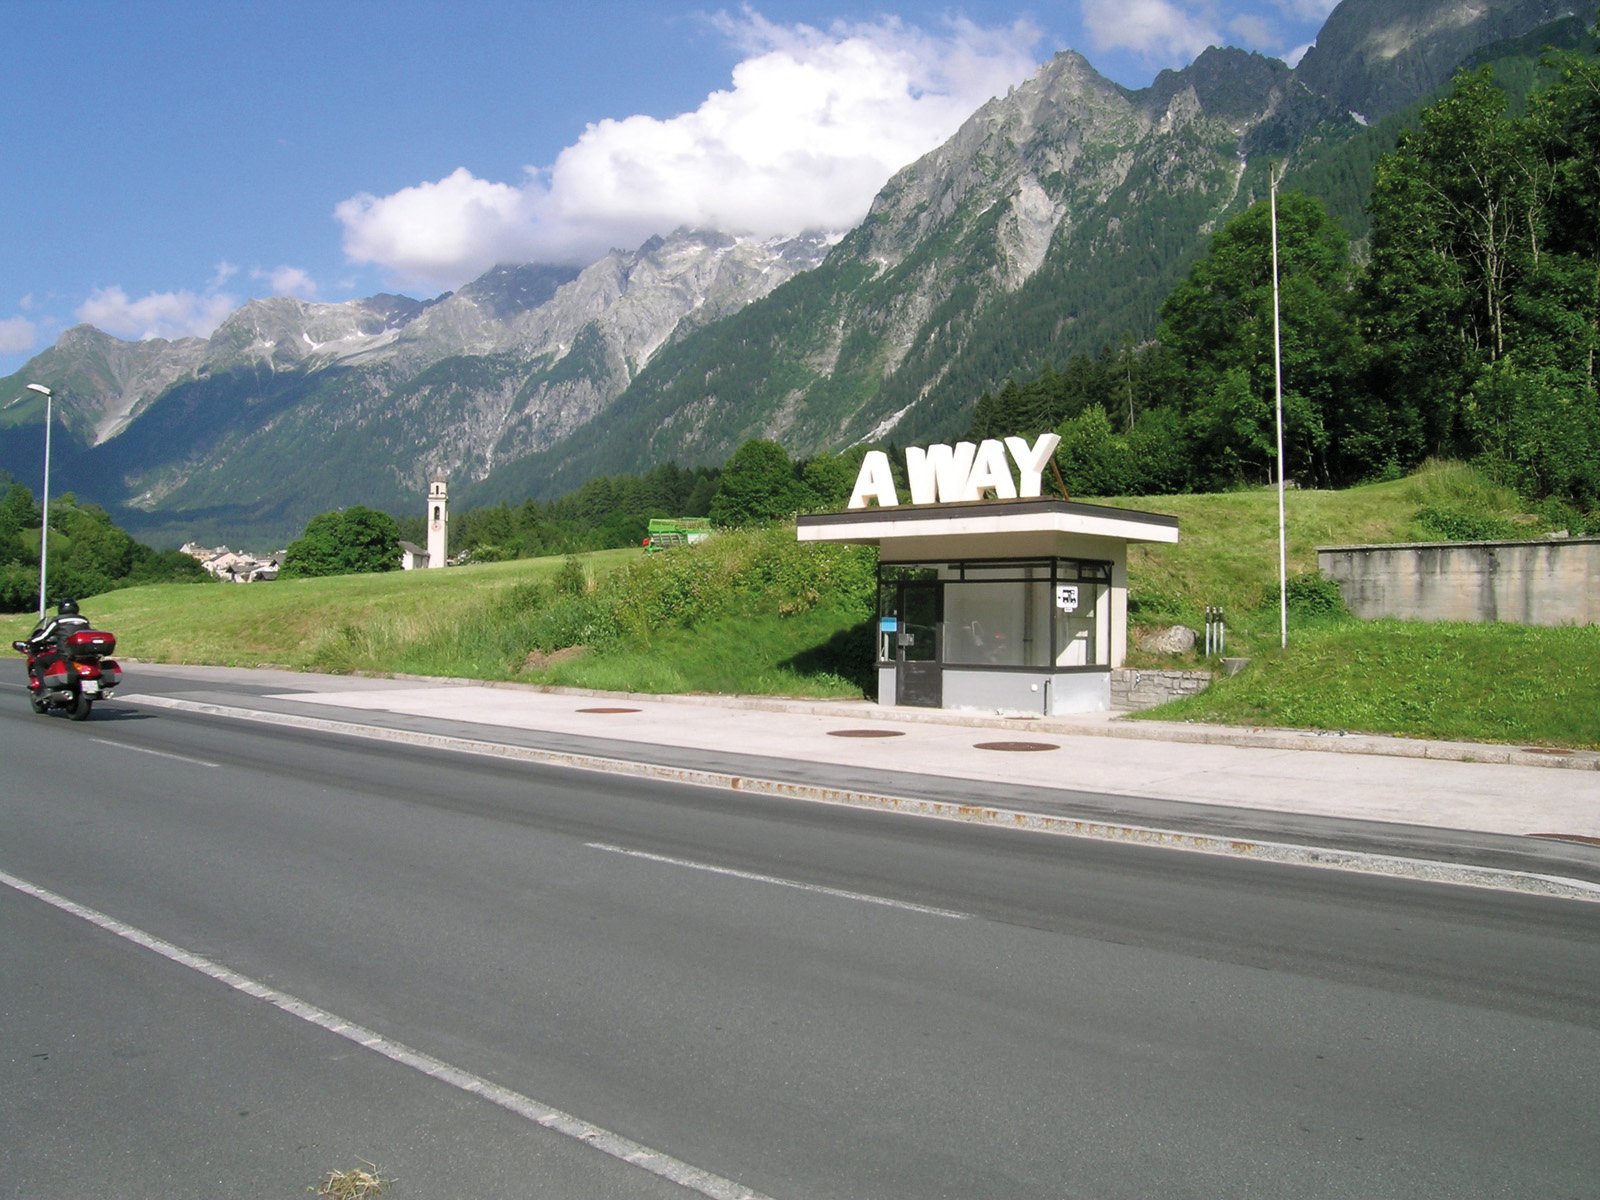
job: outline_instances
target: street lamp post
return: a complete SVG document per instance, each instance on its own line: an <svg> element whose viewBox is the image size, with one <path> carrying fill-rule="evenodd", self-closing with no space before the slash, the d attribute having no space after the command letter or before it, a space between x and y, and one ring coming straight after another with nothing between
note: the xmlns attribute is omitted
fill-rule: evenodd
<svg viewBox="0 0 1600 1200"><path fill-rule="evenodd" d="M52 393L50 388L36 383L28 383L27 388L43 395L46 400L46 425L40 555L39 606L39 620L44 618L47 605L47 568L48 514L50 483L51 435L52 417Z"/></svg>
<svg viewBox="0 0 1600 1200"><path fill-rule="evenodd" d="M1272 262L1273 321L1276 437L1279 559L1280 623L1281 648L1287 648L1287 580L1285 502L1284 498L1285 474L1283 420L1278 234L1277 229L1276 194L1279 177L1276 164L1269 164L1269 184Z"/></svg>

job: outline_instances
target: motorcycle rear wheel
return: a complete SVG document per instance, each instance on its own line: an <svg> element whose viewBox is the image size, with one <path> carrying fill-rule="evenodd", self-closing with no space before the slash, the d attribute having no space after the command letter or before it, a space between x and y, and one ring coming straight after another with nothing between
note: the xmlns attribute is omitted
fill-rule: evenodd
<svg viewBox="0 0 1600 1200"><path fill-rule="evenodd" d="M88 696L80 692L72 701L69 708L69 717L75 721L82 721L88 719L92 706L92 702Z"/></svg>

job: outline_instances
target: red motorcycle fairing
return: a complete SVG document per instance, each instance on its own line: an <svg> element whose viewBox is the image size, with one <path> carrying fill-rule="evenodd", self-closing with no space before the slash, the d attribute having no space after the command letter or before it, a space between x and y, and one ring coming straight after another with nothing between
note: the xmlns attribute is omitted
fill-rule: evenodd
<svg viewBox="0 0 1600 1200"><path fill-rule="evenodd" d="M78 721L86 718L94 701L106 698L121 681L121 667L116 660L104 657L116 644L114 635L98 631L84 631L66 638L61 653L37 675L35 669L39 657L26 642L13 641L13 647L27 656L29 698L35 712L64 711Z"/></svg>

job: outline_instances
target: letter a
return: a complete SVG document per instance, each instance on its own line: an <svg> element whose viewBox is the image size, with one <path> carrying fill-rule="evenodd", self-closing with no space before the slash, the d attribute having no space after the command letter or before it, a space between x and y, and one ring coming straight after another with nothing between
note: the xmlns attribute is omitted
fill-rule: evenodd
<svg viewBox="0 0 1600 1200"><path fill-rule="evenodd" d="M853 492L847 505L848 509L866 508L869 499L875 500L879 506L897 506L898 499L891 466L886 452L874 450L867 453L863 458Z"/></svg>
<svg viewBox="0 0 1600 1200"><path fill-rule="evenodd" d="M1011 476L1005 448L999 440L985 439L978 447L975 459L966 484L964 499L977 500L984 498L986 492L993 491L998 499L1011 499L1016 497L1016 486Z"/></svg>

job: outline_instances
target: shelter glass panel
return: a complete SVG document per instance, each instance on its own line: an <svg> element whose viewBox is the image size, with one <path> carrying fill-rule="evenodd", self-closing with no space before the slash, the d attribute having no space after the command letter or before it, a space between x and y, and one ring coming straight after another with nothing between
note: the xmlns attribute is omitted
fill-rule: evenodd
<svg viewBox="0 0 1600 1200"><path fill-rule="evenodd" d="M1108 664L1110 651L1109 603L1112 564L1095 560L1044 558L1021 560L971 560L951 562L882 564L879 570L879 663L886 663L896 655L894 635L905 615L898 611L906 583L943 583L942 662L951 666L1029 669L1094 668Z"/></svg>

